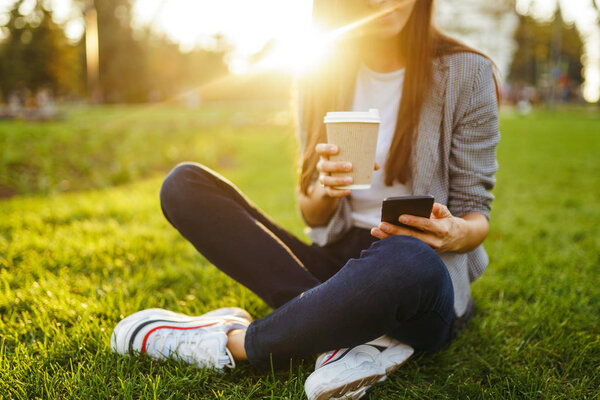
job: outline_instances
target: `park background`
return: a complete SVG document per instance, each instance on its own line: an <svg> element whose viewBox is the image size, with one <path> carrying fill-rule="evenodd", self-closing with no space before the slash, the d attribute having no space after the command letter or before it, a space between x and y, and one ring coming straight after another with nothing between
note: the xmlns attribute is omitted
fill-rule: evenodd
<svg viewBox="0 0 600 400"><path fill-rule="evenodd" d="M177 363L115 356L109 349L110 332L122 317L144 308L161 307L195 315L223 306L243 306L257 319L270 311L257 297L218 271L175 232L161 214L158 193L162 179L179 161L199 161L226 176L285 228L307 241L294 199L298 168L292 96L294 76L310 66L321 38L310 24L312 1L95 0L0 0L0 398L304 398L303 383L312 370L312 360L295 360L286 371L253 371L247 365L221 375ZM487 248L492 263L482 278L472 285L478 312L469 327L447 349L431 357L416 357L371 393L370 398L599 398L600 374L600 289L597 281L600 270L600 153L600 1L502 0L438 0L436 20L446 31L489 54L502 72L501 142L498 149L499 171Z"/></svg>

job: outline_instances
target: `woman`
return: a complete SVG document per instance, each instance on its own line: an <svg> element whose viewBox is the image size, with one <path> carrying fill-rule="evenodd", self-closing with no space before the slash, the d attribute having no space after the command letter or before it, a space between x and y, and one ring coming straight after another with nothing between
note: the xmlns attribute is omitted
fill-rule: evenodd
<svg viewBox="0 0 600 400"><path fill-rule="evenodd" d="M496 168L495 151L499 139L497 90L491 62L480 53L440 33L432 24L433 0L365 1L315 3L315 14L334 17L333 25L370 15L340 43L325 67L301 81L300 145L303 153L298 202L314 243L306 245L265 216L231 182L199 164L181 164L166 179L161 190L161 202L166 218L213 264L257 294L276 310L254 323L246 312L237 308L221 309L196 318L157 309L138 312L120 322L111 339L112 348L119 353L140 352L158 358L174 356L198 365L218 368L235 365L234 360L249 360L252 365L286 364L290 357L308 356L334 349L318 358L316 369L304 385L309 399L361 398L367 388L401 365L415 351L433 353L449 342L453 326L469 317L472 309L469 285L487 266L487 256L481 245L486 237ZM334 188L352 181L330 173L352 170L350 164L327 159L340 149L326 143L322 116L328 111L379 109L382 115L373 184L369 190L351 192ZM421 232L378 222L381 199L391 195L430 193L436 200L430 219L404 215L400 222L418 228Z"/></svg>

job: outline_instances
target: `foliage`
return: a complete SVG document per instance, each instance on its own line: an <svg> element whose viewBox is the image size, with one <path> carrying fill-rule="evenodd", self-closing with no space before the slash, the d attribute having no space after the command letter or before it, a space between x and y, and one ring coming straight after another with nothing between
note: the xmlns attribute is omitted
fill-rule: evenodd
<svg viewBox="0 0 600 400"><path fill-rule="evenodd" d="M564 22L559 7L555 17L552 21L544 22L527 15L519 15L519 27L515 33L515 40L519 45L513 59L510 69L508 80L525 82L535 86L539 84L551 74L553 68L557 66L565 72L571 81L579 84L583 83L582 68L583 43L580 35L574 25L569 25ZM560 48L553 49L554 43ZM559 65L554 64L556 59Z"/></svg>
<svg viewBox="0 0 600 400"><path fill-rule="evenodd" d="M97 11L99 44L99 85L97 94L104 102L141 102L162 100L175 98L180 92L193 89L210 80L228 73L224 58L229 49L222 39L214 50L196 48L183 53L178 46L162 36L152 35L148 29L133 30L130 23L131 6L129 0L98 0L94 2ZM53 22L51 12L44 8L42 0L37 0L33 11L25 16L19 11L24 0L18 0L9 12L9 20L6 26L9 34L7 39L0 44L0 89L5 96L17 90L34 92L41 88L50 88L57 95L82 95L86 92L85 77L85 38L74 44L69 43L61 26ZM88 2L75 1L83 10Z"/></svg>
<svg viewBox="0 0 600 400"><path fill-rule="evenodd" d="M139 84L149 79L145 65L145 56L142 44L134 38L130 22L130 3L126 0L94 0L94 6L97 12L98 28L99 63L99 78L100 90L104 98L109 102L141 101L146 95L145 87Z"/></svg>
<svg viewBox="0 0 600 400"><path fill-rule="evenodd" d="M237 184L257 205L290 231L302 237L303 226L294 202L296 148L291 123L278 124L280 109L237 106L211 106L198 111L105 108L83 110L59 128L13 122L2 126L12 131L27 131L26 140L1 144L12 153L25 143L31 143L31 158L42 158L55 169L75 151L103 178L95 184L103 189L53 195L17 196L0 204L0 397L19 399L42 398L304 399L303 382L312 370L312 359L294 361L286 371L256 371L245 365L221 375L174 362L156 362L144 357L118 357L109 351L109 336L121 317L144 308L157 306L195 315L220 306L245 306L255 318L265 316L270 310L254 295L214 268L166 222L160 211L158 192L162 179L173 164L190 158L208 163ZM375 386L371 398L393 399L454 398L557 399L596 398L600 380L600 338L596 319L600 312L599 259L600 236L598 198L600 121L598 114L579 111L536 112L526 117L504 114L501 125L502 139L498 154L500 167L492 218L492 229L486 244L492 262L472 291L479 311L466 331L444 350L430 357L416 356L382 384ZM143 142L150 141L158 154L171 151L174 156L156 166L155 174L148 179L113 187L110 166L101 161L107 150L116 161L150 158ZM86 145L40 151L48 135L66 145L69 134L75 142L82 134L82 121L105 127L82 139ZM78 179L76 169L63 168L75 188L86 187L86 178ZM168 137L143 134L153 123L159 130L172 128ZM110 152L120 146L135 150L137 142L140 153ZM106 134L113 147L92 140ZM16 167L2 159L3 171ZM216 163L213 152L227 158ZM110 131L120 130L124 141Z"/></svg>
<svg viewBox="0 0 600 400"><path fill-rule="evenodd" d="M145 102L149 100L160 100L172 97L183 90L190 90L207 81L227 73L224 57L227 49L223 46L214 50L196 49L183 53L178 46L163 37L154 35L147 29L134 32L131 26L131 3L127 0L95 0L94 4L97 11L99 43L100 75L100 89L105 101L110 103L121 102Z"/></svg>
<svg viewBox="0 0 600 400"><path fill-rule="evenodd" d="M18 0L9 14L9 19L7 25L9 36L0 46L0 89L5 96L17 89L21 90L26 89L34 91L44 88L48 88L58 95L74 95L81 94L83 87L82 73L83 49L80 45L74 45L69 43L61 27L53 21L51 13L38 0L30 15L21 15L19 9L24 0Z"/></svg>

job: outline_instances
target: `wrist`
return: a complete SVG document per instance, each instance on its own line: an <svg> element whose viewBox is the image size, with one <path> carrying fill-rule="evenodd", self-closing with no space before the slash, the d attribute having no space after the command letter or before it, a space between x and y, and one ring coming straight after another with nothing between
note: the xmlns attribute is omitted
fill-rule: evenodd
<svg viewBox="0 0 600 400"><path fill-rule="evenodd" d="M455 249L454 251L461 253L467 253L477 248L486 239L489 228L489 224L485 216L478 214L469 214L463 217L456 217L457 233L458 231Z"/></svg>
<svg viewBox="0 0 600 400"><path fill-rule="evenodd" d="M469 226L468 221L462 218L453 216L454 233L453 237L454 237L453 243L451 247L451 251L458 252L460 253L464 251L466 245L467 239L469 232Z"/></svg>
<svg viewBox="0 0 600 400"><path fill-rule="evenodd" d="M300 196L300 208L304 219L307 225L314 227L327 225L328 222L338 206L339 199L328 196L323 187L319 183L315 183L309 186L305 195Z"/></svg>

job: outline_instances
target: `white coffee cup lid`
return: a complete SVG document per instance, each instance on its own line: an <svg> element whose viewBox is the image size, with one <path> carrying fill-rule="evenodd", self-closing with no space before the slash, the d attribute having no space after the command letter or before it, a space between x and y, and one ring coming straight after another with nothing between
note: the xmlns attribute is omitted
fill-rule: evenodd
<svg viewBox="0 0 600 400"><path fill-rule="evenodd" d="M381 122L378 109L369 109L369 112L328 112L324 118L324 123L342 123L347 122L370 123L379 123Z"/></svg>

